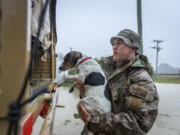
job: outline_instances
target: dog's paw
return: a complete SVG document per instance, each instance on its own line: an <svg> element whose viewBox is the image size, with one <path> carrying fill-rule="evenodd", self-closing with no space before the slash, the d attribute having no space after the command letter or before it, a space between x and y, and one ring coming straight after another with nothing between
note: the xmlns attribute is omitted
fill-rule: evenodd
<svg viewBox="0 0 180 135"><path fill-rule="evenodd" d="M69 91L69 93L72 93L74 91L74 87L71 87Z"/></svg>
<svg viewBox="0 0 180 135"><path fill-rule="evenodd" d="M74 117L75 119L79 119L80 117L80 115L76 113L75 112Z"/></svg>

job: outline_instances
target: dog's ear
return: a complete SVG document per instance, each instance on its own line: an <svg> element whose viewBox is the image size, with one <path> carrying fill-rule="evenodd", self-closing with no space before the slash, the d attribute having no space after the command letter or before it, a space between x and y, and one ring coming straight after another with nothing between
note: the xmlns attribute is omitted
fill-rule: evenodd
<svg viewBox="0 0 180 135"><path fill-rule="evenodd" d="M74 64L76 64L78 60L79 59L83 56L82 55L81 53L76 51L72 51L70 54L71 54L70 57L70 61L74 62Z"/></svg>
<svg viewBox="0 0 180 135"><path fill-rule="evenodd" d="M72 56L77 59L81 58L82 56L82 54L81 53L76 51L72 51Z"/></svg>

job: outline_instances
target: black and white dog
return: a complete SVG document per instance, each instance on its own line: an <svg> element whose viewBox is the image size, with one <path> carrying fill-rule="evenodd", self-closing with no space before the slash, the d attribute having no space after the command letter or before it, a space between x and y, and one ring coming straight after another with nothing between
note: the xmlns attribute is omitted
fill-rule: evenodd
<svg viewBox="0 0 180 135"><path fill-rule="evenodd" d="M81 99L80 101L92 116L95 116L107 113L111 111L111 104L107 97L106 95L105 97L105 92L107 81L104 73L100 65L94 60L90 57L88 57L85 55L79 52L75 51L70 51L64 58L64 60L62 64L59 68L60 70L65 71L73 68L77 68L79 72L77 74L73 75L67 75L64 77L66 81L67 80L72 80L76 82L76 85L78 85L80 90L80 95ZM93 134L89 132L88 135Z"/></svg>

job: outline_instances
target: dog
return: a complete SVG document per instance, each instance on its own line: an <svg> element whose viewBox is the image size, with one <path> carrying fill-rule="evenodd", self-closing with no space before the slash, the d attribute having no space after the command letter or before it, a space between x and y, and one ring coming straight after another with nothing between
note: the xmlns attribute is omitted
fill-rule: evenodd
<svg viewBox="0 0 180 135"><path fill-rule="evenodd" d="M96 116L111 112L111 105L109 97L109 95L105 94L107 90L106 86L107 84L107 80L105 75L100 65L93 59L92 58L85 55L80 52L76 51L72 51L65 55L64 60L60 67L58 68L62 71L66 71L69 70L73 68L77 68L78 72L77 74L73 75L66 75L63 80L71 80L75 82L75 85L71 88L70 92L74 91L74 87L78 86L80 91L80 96L81 100L78 102L80 103L84 105L84 106L87 110L92 116ZM85 134L89 135L93 135L94 134L89 131L89 132ZM77 117L79 115L75 114L76 118Z"/></svg>

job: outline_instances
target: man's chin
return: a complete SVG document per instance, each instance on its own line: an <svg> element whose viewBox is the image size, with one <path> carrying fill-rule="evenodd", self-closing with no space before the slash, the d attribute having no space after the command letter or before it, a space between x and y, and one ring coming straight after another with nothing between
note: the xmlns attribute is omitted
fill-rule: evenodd
<svg viewBox="0 0 180 135"><path fill-rule="evenodd" d="M114 62L118 61L118 58L117 57L113 55L113 60Z"/></svg>
<svg viewBox="0 0 180 135"><path fill-rule="evenodd" d="M113 61L116 62L120 62L125 60L121 58L113 55Z"/></svg>

